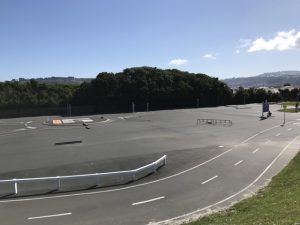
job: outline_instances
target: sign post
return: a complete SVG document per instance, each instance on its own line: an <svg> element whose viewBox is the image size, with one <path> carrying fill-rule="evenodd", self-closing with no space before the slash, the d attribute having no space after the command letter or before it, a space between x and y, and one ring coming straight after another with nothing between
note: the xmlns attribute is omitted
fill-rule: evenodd
<svg viewBox="0 0 300 225"><path fill-rule="evenodd" d="M283 105L284 119L282 126L286 125L285 124L286 117L285 116L287 105Z"/></svg>
<svg viewBox="0 0 300 225"><path fill-rule="evenodd" d="M261 118L264 118L265 120L264 113L265 112L269 112L269 104L267 100L265 100L262 105L262 114Z"/></svg>

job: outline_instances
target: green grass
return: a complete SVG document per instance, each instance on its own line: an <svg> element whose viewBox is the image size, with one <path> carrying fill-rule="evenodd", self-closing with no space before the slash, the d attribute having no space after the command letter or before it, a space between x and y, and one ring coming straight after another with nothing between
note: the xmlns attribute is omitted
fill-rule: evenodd
<svg viewBox="0 0 300 225"><path fill-rule="evenodd" d="M272 180L270 184L256 195L250 198L244 200L236 204L226 211L209 215L200 219L200 220L193 222L187 224L190 225L288 225L300 224L300 153L298 153L296 157L276 176Z"/></svg>
<svg viewBox="0 0 300 225"><path fill-rule="evenodd" d="M288 101L286 102L282 102L281 105L291 106L295 106L296 102L297 101Z"/></svg>
<svg viewBox="0 0 300 225"><path fill-rule="evenodd" d="M281 103L284 105L291 106L295 106L296 102L297 101L289 101Z"/></svg>
<svg viewBox="0 0 300 225"><path fill-rule="evenodd" d="M285 112L290 113L296 113L295 109L296 101L286 101L288 102L283 102L279 105L281 105L281 109L277 110L280 112L283 112L284 111L283 107L284 105L288 107L285 109ZM299 104L299 108L300 110L300 106Z"/></svg>
<svg viewBox="0 0 300 225"><path fill-rule="evenodd" d="M297 113L300 111L296 112L295 109L296 108L289 108L285 109L285 111L285 112L290 113ZM280 109L277 111L282 112L284 111L284 110L284 109ZM300 110L300 107L297 109ZM299 223L299 225L300 225L300 224Z"/></svg>

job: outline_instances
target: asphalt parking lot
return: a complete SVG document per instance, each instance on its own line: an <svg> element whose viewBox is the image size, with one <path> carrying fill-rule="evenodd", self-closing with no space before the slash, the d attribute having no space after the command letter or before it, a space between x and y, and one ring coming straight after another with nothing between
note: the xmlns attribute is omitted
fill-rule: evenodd
<svg viewBox="0 0 300 225"><path fill-rule="evenodd" d="M167 155L167 165L154 174L131 184L65 193L55 193L37 196L0 198L0 217L4 224L123 224L174 223L220 207L227 206L253 192L263 185L293 157L299 148L300 123L298 114L287 114L287 123L282 127L283 113L276 111L280 106L270 105L273 115L265 120L260 120L261 104L252 104L247 106L172 110L126 114L94 115L89 117L88 128L81 123L62 126L49 126L45 121L62 119L58 117L44 117L9 119L0 120L0 179L5 179L82 174L97 172L107 172L133 169L152 162L163 155ZM196 120L200 119L221 119L233 121L231 126L205 124L197 125ZM58 145L54 143L80 141L75 144ZM69 120L74 118L61 118ZM77 122L80 118L75 118Z"/></svg>

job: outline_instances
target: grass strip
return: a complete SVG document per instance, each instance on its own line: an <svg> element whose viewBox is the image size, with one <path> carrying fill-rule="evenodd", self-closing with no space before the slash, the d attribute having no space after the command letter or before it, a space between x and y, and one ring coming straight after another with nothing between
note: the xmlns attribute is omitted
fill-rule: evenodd
<svg viewBox="0 0 300 225"><path fill-rule="evenodd" d="M296 109L294 108L286 108L288 109L283 110L285 109L281 109L277 110L280 112L284 112L284 111L288 113L298 113L299 111L296 112ZM300 108L298 109L299 110L300 110Z"/></svg>

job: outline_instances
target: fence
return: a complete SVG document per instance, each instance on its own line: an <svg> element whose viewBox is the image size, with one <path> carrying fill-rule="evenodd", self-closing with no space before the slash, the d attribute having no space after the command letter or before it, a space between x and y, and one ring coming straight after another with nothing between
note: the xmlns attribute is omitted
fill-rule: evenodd
<svg viewBox="0 0 300 225"><path fill-rule="evenodd" d="M0 180L0 196L4 197L12 195L21 195L44 194L48 193L79 190L91 188L102 187L125 184L142 178L152 173L158 171L156 170L165 165L166 165L167 156L165 155L160 158L154 162L134 170L120 171L115 172L99 173L77 175L65 176L46 177L30 178L15 179L5 180Z"/></svg>
<svg viewBox="0 0 300 225"><path fill-rule="evenodd" d="M38 107L26 108L20 107L22 108L14 109L0 109L0 118L8 118L21 117L44 116L57 115L66 116L70 113L66 107ZM72 106L72 116L95 114L97 113L96 108L95 106Z"/></svg>
<svg viewBox="0 0 300 225"><path fill-rule="evenodd" d="M204 124L220 125L228 126L232 126L232 124L233 124L231 120L227 120L213 119L197 119L197 125Z"/></svg>

